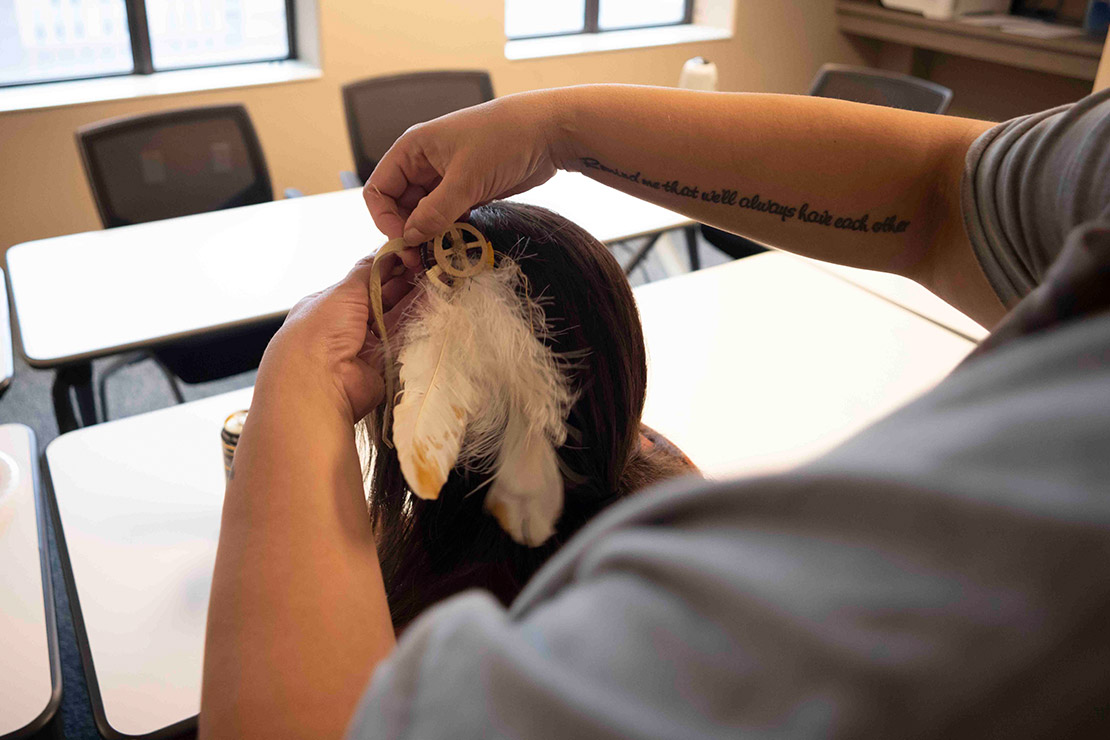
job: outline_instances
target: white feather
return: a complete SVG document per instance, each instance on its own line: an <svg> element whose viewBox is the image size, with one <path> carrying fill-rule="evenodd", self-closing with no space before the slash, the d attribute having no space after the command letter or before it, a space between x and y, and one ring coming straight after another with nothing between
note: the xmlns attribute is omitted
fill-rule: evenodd
<svg viewBox="0 0 1110 740"><path fill-rule="evenodd" d="M523 413L514 413L510 421L498 461L496 478L485 500L485 507L499 522L503 529L518 543L533 547L541 544L552 535L563 505L563 482L560 475L553 446L543 434L531 429L528 418Z"/></svg>
<svg viewBox="0 0 1110 740"><path fill-rule="evenodd" d="M405 478L416 495L434 499L453 466L493 475L494 481L486 499L486 506L516 542L534 547L550 537L562 508L563 488L554 450L566 440L566 417L573 400L566 375L558 359L540 339L547 330L542 308L525 295L523 274L515 263L503 257L498 268L474 275L452 292L429 287L422 298L425 302L405 327L400 357L402 394L394 412L394 439Z"/></svg>
<svg viewBox="0 0 1110 740"><path fill-rule="evenodd" d="M477 401L473 384L469 382L467 356L470 321L460 307L442 299L436 300L435 291L427 291L428 307L406 332L407 338L398 358L402 391L393 413L393 438L402 472L412 491L421 498L435 499L456 462L469 419Z"/></svg>

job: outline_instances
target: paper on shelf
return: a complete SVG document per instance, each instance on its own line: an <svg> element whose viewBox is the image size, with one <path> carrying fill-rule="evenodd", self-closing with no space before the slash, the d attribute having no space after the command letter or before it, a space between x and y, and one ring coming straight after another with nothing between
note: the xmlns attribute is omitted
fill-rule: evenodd
<svg viewBox="0 0 1110 740"><path fill-rule="evenodd" d="M1007 14L966 15L956 19L961 23L980 27L995 28L1001 32L1028 37L1046 39L1063 38L1082 35L1082 31L1078 27L1061 24L1055 24L1042 21L1018 17Z"/></svg>

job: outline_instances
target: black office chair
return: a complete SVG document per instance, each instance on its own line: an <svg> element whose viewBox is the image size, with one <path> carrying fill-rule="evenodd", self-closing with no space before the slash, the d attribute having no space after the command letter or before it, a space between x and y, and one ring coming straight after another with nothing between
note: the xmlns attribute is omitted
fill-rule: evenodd
<svg viewBox="0 0 1110 740"><path fill-rule="evenodd" d="M240 104L170 111L99 122L79 129L76 136L87 176L103 225L110 228L272 201L272 186L262 149L246 109ZM256 368L267 344L282 322L270 321L262 325L166 344L151 352L128 355L109 366L99 379L101 417L108 419L106 381L114 372L141 359L153 358L169 381L176 401L184 400L175 378L191 384L218 379ZM300 194L294 190L286 191L287 198Z"/></svg>
<svg viewBox="0 0 1110 740"><path fill-rule="evenodd" d="M845 100L929 113L942 114L947 110L953 95L952 90L938 84L907 75L882 70L827 63L818 72L808 93L813 96ZM701 225L702 235L709 242L733 258L740 258L766 251L765 247L755 241L707 226Z"/></svg>
<svg viewBox="0 0 1110 740"><path fill-rule="evenodd" d="M948 108L953 94L951 89L935 83L908 75L880 70L836 64L825 64L818 72L808 93L812 96L825 97L928 113L943 114Z"/></svg>
<svg viewBox="0 0 1110 740"><path fill-rule="evenodd" d="M490 75L484 71L431 71L372 78L350 83L342 88L342 92L349 136L357 173L343 172L340 176L343 187L360 187L368 178L379 161L393 144L409 127L455 111L492 100L494 96Z"/></svg>

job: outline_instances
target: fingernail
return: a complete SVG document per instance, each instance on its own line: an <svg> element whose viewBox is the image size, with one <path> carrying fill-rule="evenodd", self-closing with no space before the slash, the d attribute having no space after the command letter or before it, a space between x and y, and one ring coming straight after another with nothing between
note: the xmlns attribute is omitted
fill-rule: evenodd
<svg viewBox="0 0 1110 740"><path fill-rule="evenodd" d="M421 243L422 239L422 236L418 230L413 228L404 230L403 238L406 244L410 246L415 246Z"/></svg>

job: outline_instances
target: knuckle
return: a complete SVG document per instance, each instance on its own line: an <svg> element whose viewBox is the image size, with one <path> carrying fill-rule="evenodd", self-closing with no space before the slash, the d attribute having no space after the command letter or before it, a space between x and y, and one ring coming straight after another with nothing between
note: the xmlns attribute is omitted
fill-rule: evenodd
<svg viewBox="0 0 1110 740"><path fill-rule="evenodd" d="M409 126L402 135L399 140L411 140L419 136L423 131L427 129L430 122L424 121L426 122L419 122Z"/></svg>
<svg viewBox="0 0 1110 740"><path fill-rule="evenodd" d="M300 299L293 307L290 313L302 313L314 304L319 299L322 294L322 291L317 291Z"/></svg>
<svg viewBox="0 0 1110 740"><path fill-rule="evenodd" d="M417 213L413 214L417 221L416 226L427 233L435 232L437 233L447 228L453 221L446 216L439 205L434 203L429 203Z"/></svg>

